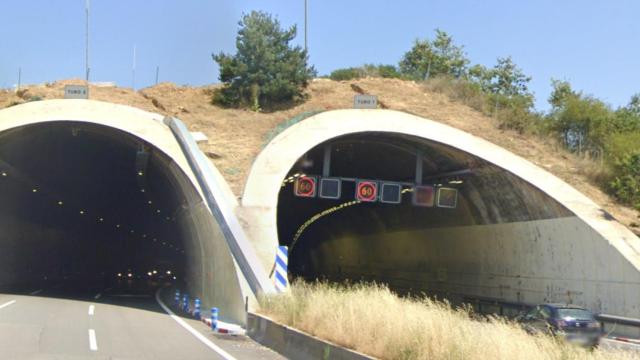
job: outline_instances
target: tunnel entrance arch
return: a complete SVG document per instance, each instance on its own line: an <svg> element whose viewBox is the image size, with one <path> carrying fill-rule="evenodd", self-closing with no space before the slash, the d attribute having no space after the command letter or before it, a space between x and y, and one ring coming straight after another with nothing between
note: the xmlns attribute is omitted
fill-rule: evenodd
<svg viewBox="0 0 640 360"><path fill-rule="evenodd" d="M496 177L518 187L518 196L505 195L515 200L521 214L539 214L528 218L506 210L501 220L481 201L483 194L478 191L491 187L490 181L461 192L461 210L467 211L469 223L389 232L384 232L384 240L379 234L340 236L341 242L318 239L319 247L325 247L318 261L328 263L336 271L344 273L346 259L350 259L348 264L360 277L384 281L386 277L401 279L408 288L426 288L434 292L455 293L464 288L465 295L531 303L546 301L569 301L587 306L594 310L636 316L640 315L640 305L633 294L640 289L640 247L637 238L626 228L613 220L593 202L559 179L516 155L474 136L438 123L400 112L377 110L338 110L315 115L287 129L269 143L255 161L245 187L240 213L249 224L248 229L267 270L272 266L276 245L287 244L278 215L288 211L281 208L283 181L297 173L296 165L324 144L360 138L373 143L376 135L387 138L376 143L388 143L401 138L401 144L421 143L441 154L467 154L467 158L484 164L480 167L503 175ZM345 211L355 214L349 221L356 223L359 216L369 220L354 206ZM541 199L540 206L526 207L531 197ZM497 178L489 176L474 176L470 183ZM325 217L324 230L333 228L331 216ZM320 209L310 205L309 214ZM315 227L324 228L320 219ZM290 259L295 269L297 259ZM314 259L304 259L309 264Z"/></svg>
<svg viewBox="0 0 640 360"><path fill-rule="evenodd" d="M72 277L79 279L82 286L105 287L122 277L147 278L175 281L192 296L201 298L204 304L215 304L221 308L229 321L243 323L245 318L242 287L233 260L222 238L221 231L202 198L199 186L180 147L162 116L124 106L85 100L55 100L25 104L0 111L0 188L3 200L0 209L1 240L3 244L1 286L12 286L30 282L59 281Z"/></svg>

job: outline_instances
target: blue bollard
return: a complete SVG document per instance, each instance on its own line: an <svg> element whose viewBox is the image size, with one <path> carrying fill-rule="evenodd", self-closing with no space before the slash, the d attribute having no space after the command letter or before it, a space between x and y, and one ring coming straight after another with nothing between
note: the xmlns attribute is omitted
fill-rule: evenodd
<svg viewBox="0 0 640 360"><path fill-rule="evenodd" d="M218 308L214 307L211 310L211 327L214 332L217 328L218 322Z"/></svg>
<svg viewBox="0 0 640 360"><path fill-rule="evenodd" d="M180 290L176 290L175 295L175 299L174 297L176 307L180 307Z"/></svg>
<svg viewBox="0 0 640 360"><path fill-rule="evenodd" d="M183 311L188 312L189 303L188 299L188 295L186 294L183 295L183 300L182 307Z"/></svg>
<svg viewBox="0 0 640 360"><path fill-rule="evenodd" d="M194 302L194 311L193 316L198 320L200 320L201 316L201 306L200 299L198 298L196 298Z"/></svg>

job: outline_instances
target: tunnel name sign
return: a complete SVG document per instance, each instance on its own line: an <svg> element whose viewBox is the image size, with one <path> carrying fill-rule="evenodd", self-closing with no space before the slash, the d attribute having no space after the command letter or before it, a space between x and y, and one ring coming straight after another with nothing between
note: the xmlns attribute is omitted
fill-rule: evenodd
<svg viewBox="0 0 640 360"><path fill-rule="evenodd" d="M363 202L376 202L378 195L378 184L376 181L366 180L359 180L356 185L356 199Z"/></svg>
<svg viewBox="0 0 640 360"><path fill-rule="evenodd" d="M294 184L294 195L300 197L305 197L309 198L311 197L315 197L316 193L316 177L303 176L298 178L297 178Z"/></svg>
<svg viewBox="0 0 640 360"><path fill-rule="evenodd" d="M376 109L377 107L377 96L371 95L355 95L354 98L354 108L357 109Z"/></svg>
<svg viewBox="0 0 640 360"><path fill-rule="evenodd" d="M87 85L66 85L64 88L64 98L67 99L88 99L89 97L89 90Z"/></svg>

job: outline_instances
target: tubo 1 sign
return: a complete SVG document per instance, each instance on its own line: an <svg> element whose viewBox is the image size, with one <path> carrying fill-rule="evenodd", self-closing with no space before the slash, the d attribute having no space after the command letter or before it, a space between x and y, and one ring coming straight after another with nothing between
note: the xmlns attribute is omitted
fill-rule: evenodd
<svg viewBox="0 0 640 360"><path fill-rule="evenodd" d="M354 98L354 108L357 109L376 109L377 107L377 96L371 95L355 95Z"/></svg>
<svg viewBox="0 0 640 360"><path fill-rule="evenodd" d="M67 99L88 99L89 97L89 90L87 85L66 85L64 88L64 98Z"/></svg>

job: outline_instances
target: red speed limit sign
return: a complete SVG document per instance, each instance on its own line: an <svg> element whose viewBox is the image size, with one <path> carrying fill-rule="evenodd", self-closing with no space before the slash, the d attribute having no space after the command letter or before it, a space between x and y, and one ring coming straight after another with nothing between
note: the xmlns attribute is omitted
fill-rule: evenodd
<svg viewBox="0 0 640 360"><path fill-rule="evenodd" d="M294 194L299 197L314 197L316 193L316 181L315 177L302 176L302 177L297 178L294 184Z"/></svg>
<svg viewBox="0 0 640 360"><path fill-rule="evenodd" d="M378 193L378 183L374 181L365 180L361 180L357 182L356 189L356 199L363 202L373 202L377 201Z"/></svg>

